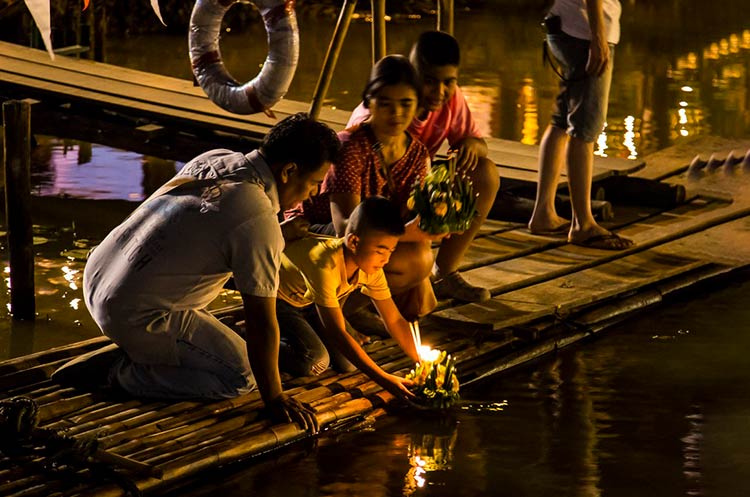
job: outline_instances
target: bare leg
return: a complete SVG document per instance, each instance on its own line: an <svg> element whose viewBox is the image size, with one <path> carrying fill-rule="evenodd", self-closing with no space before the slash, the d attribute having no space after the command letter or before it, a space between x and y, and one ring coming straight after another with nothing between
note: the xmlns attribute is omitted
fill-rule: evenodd
<svg viewBox="0 0 750 497"><path fill-rule="evenodd" d="M600 226L593 217L591 206L591 194L593 170L593 143L584 141L578 138L571 137L568 143L567 152L568 176L573 215L572 225L569 235L569 241L573 243L585 242L604 236L608 239L597 241L598 248L606 248L612 250L622 250L634 244L628 239L612 235L610 231Z"/></svg>
<svg viewBox="0 0 750 497"><path fill-rule="evenodd" d="M477 207L478 214L468 229L460 235L453 235L442 241L436 258L433 273L437 279L457 271L466 251L481 227L494 203L497 192L500 184L500 180L496 166L490 159L482 158L477 166L470 176L476 193L478 194Z"/></svg>
<svg viewBox="0 0 750 497"><path fill-rule="evenodd" d="M549 125L545 132L540 145L538 182L535 205L528 227L532 233L551 231L564 225L568 222L559 216L555 209L555 198L560 174L565 161L565 151L570 137L562 129Z"/></svg>
<svg viewBox="0 0 750 497"><path fill-rule="evenodd" d="M390 289L392 294L397 294L410 289L417 285L423 280L429 277L433 262L433 257L430 245L429 243L406 242L400 242L391 256L389 263L384 268Z"/></svg>
<svg viewBox="0 0 750 497"><path fill-rule="evenodd" d="M608 233L608 231L598 225L593 216L591 208L591 187L593 171L593 143L586 142L578 138L572 137L568 141L567 151L568 177L573 216L570 240L581 240L594 236Z"/></svg>
<svg viewBox="0 0 750 497"><path fill-rule="evenodd" d="M432 251L429 243L404 242L399 244L384 269L393 298L402 315L407 319L411 320L431 312L437 304L429 279L433 263Z"/></svg>

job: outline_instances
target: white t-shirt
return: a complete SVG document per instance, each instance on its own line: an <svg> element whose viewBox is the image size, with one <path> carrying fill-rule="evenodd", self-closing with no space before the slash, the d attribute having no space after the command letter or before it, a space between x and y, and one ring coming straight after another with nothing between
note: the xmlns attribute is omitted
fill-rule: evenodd
<svg viewBox="0 0 750 497"><path fill-rule="evenodd" d="M556 0L550 11L551 14L560 16L562 25L562 30L567 34L574 37L587 40L591 40L591 32L588 20L588 16L586 4L586 0ZM602 0L603 14L605 26L605 34L608 42L612 44L617 44L620 39L620 25L621 5L619 0Z"/></svg>
<svg viewBox="0 0 750 497"><path fill-rule="evenodd" d="M247 155L226 150L213 150L197 157L185 165L178 175L186 175L200 179L217 179L215 184L181 188L149 200L140 206L96 247L87 262L84 273L84 297L93 317L104 330L109 326L140 326L156 313L204 308L217 296L230 276L234 276L236 287L243 293L260 297L275 297L278 287L278 274L284 243L277 217L279 202L275 183L269 167L257 151Z"/></svg>

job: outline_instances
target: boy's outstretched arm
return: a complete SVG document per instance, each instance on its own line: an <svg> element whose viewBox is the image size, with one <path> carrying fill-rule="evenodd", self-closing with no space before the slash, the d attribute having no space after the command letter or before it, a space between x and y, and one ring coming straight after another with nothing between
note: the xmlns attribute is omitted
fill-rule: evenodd
<svg viewBox="0 0 750 497"><path fill-rule="evenodd" d="M346 330L344 317L340 307L323 307L315 304L323 326L321 331L329 342L344 354L348 360L382 387L398 397L408 399L414 397L408 388L411 384L410 380L390 374L382 370L367 354Z"/></svg>
<svg viewBox="0 0 750 497"><path fill-rule="evenodd" d="M254 322L253 330L248 329L245 337L247 345L248 355L251 365L261 396L274 419L279 422L297 422L301 427L314 433L318 431L318 422L313 409L288 396L283 393L278 366L279 344L280 336L276 312L276 299L252 296L241 293L247 322Z"/></svg>
<svg viewBox="0 0 750 497"><path fill-rule="evenodd" d="M380 300L372 300L385 325L387 330L396 341L407 356L414 360L415 363L420 361L418 352L410 331L409 323L403 318L392 298Z"/></svg>

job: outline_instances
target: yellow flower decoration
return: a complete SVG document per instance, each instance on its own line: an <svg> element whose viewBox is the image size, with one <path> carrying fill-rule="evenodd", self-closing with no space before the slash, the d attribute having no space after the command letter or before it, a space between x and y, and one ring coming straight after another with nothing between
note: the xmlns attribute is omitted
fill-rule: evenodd
<svg viewBox="0 0 750 497"><path fill-rule="evenodd" d="M408 199L406 204L407 208L411 211L413 211L415 208L416 203L414 195L411 195Z"/></svg>

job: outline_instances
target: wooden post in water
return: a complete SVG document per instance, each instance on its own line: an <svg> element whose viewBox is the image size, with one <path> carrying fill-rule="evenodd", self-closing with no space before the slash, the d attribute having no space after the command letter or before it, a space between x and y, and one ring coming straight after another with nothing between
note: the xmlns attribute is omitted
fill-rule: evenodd
<svg viewBox="0 0 750 497"><path fill-rule="evenodd" d="M334 70L356 6L356 0L344 0L341 10L326 56L314 93L311 106L309 113L311 117L317 119L320 113L323 101L327 93Z"/></svg>
<svg viewBox="0 0 750 497"><path fill-rule="evenodd" d="M448 33L449 34L453 35L454 31L454 0L437 0L437 29Z"/></svg>
<svg viewBox="0 0 750 497"><path fill-rule="evenodd" d="M5 188L6 222L8 237L11 288L10 293L11 311L14 319L35 319L34 262L32 224L31 215L30 148L30 106L29 102L7 101L2 105L4 129L4 169L6 181Z"/></svg>
<svg viewBox="0 0 750 497"><path fill-rule="evenodd" d="M386 25L385 21L386 9L386 0L371 0L372 20L372 59L373 65L386 55Z"/></svg>

